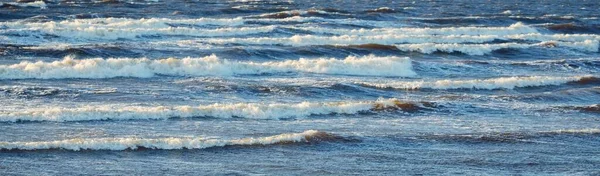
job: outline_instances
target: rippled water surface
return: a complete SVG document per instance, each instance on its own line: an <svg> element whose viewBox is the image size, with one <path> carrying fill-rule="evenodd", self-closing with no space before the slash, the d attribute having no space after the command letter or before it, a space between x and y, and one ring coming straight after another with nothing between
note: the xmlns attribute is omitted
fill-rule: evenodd
<svg viewBox="0 0 600 176"><path fill-rule="evenodd" d="M596 1L389 1L293 1L235 0L231 1L97 0L74 1L70 0L18 1L0 0L0 175L226 175L397 175L401 174L544 175L600 175L600 91L600 3Z"/></svg>

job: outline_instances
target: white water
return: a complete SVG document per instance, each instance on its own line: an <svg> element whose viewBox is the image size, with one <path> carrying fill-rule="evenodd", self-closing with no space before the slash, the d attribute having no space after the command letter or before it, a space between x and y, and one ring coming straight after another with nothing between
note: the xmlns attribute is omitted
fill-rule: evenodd
<svg viewBox="0 0 600 176"><path fill-rule="evenodd" d="M397 57L380 57L370 56L358 57L350 56L344 59L326 58L293 60L265 62L231 61L212 55L201 58L191 58L177 59L173 58L157 60L124 58L120 59L90 59L78 60L68 57L60 61L48 62L23 62L12 65L0 65L0 79L53 79L76 78L97 78L132 77L147 78L159 75L182 76L230 76L244 74L257 74L291 72L304 72L330 74L363 75L390 76L415 76L410 59Z"/></svg>
<svg viewBox="0 0 600 176"><path fill-rule="evenodd" d="M207 139L199 137L195 138L178 138L174 137L166 138L149 139L132 137L133 138L81 138L64 140L52 141L26 142L0 142L0 149L11 150L35 150L62 149L75 151L86 150L125 150L129 149L134 150L140 148L173 150L176 149L202 149L214 147L232 146L239 145L268 145L289 142L299 143L300 142L309 142L311 138L321 135L329 135L315 130L308 130L301 133L289 133L265 137L233 139Z"/></svg>
<svg viewBox="0 0 600 176"><path fill-rule="evenodd" d="M23 110L5 111L0 111L0 122L33 121L59 121L57 122L72 121L109 120L135 120L166 119L176 117L184 118L199 117L230 118L239 117L253 119L271 119L294 118L304 118L313 115L342 114L354 114L365 111L371 110L377 106L380 108L391 108L396 106L399 100L395 99L380 99L376 101L332 102L303 102L295 104L273 103L269 104L257 103L235 103L215 104L195 106L155 106L151 107L145 106L112 105L89 106L75 107L54 107L32 108Z"/></svg>
<svg viewBox="0 0 600 176"><path fill-rule="evenodd" d="M489 90L498 89L512 89L522 87L531 87L540 86L559 85L564 84L569 82L578 81L586 76L561 77L541 76L529 76L527 77L509 77L485 79L461 80L451 80L423 81L401 82L371 83L367 82L355 82L358 84L374 87L381 88L408 89L421 89L425 88L432 89L485 89Z"/></svg>

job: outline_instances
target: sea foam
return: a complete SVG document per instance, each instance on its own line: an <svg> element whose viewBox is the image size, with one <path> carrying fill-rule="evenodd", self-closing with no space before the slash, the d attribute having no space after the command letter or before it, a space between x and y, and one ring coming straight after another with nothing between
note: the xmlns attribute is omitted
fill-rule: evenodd
<svg viewBox="0 0 600 176"><path fill-rule="evenodd" d="M265 62L235 61L217 58L214 54L203 58L189 58L177 59L173 58L156 60L146 59L115 58L107 59L87 59L79 60L68 57L60 61L48 62L22 62L18 64L0 66L0 79L53 79L76 78L103 78L126 77L148 78L159 75L180 76L228 76L250 74L257 74L291 72L304 72L328 74L362 75L377 76L401 76L406 77L415 76L410 59L391 56L387 57L366 56L360 57L350 56L344 59L326 58L293 60Z"/></svg>
<svg viewBox="0 0 600 176"><path fill-rule="evenodd" d="M150 120L167 119L175 117L184 118L200 117L227 118L272 119L297 118L304 118L313 115L344 114L356 114L362 112L400 109L406 111L416 111L421 104L408 102L403 102L397 99L380 99L376 101L332 102L303 102L294 104L284 103L273 103L269 104L261 103L220 103L196 106L139 106L117 105L84 106L80 107L53 107L35 108L11 111L0 111L0 122L35 121L55 121L59 122L72 121L115 120Z"/></svg>
<svg viewBox="0 0 600 176"><path fill-rule="evenodd" d="M557 77L546 76L528 76L524 77L507 77L483 79L461 80L446 80L428 81L394 82L379 83L359 82L355 82L358 84L370 87L383 88L406 89L485 89L489 90L498 89L512 89L522 87L531 87L542 86L559 85L571 82L579 81L591 77L587 76Z"/></svg>
<svg viewBox="0 0 600 176"><path fill-rule="evenodd" d="M134 150L142 148L147 149L161 149L165 150L188 149L202 149L215 147L234 146L263 145L268 145L286 143L303 143L325 141L332 139L341 138L327 133L314 130L308 130L301 133L287 133L273 136L252 138L228 139L208 139L199 137L191 138L172 137L166 138L139 138L135 137L123 138L81 138L52 141L24 142L0 142L0 149L5 150L39 150L60 149L76 151L85 150Z"/></svg>

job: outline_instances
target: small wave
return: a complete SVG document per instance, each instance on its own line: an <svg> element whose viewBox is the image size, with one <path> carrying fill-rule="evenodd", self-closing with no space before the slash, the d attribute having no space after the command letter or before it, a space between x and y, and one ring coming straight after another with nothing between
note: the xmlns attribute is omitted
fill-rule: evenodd
<svg viewBox="0 0 600 176"><path fill-rule="evenodd" d="M502 89L512 89L524 87L533 87L559 85L573 82L576 83L590 79L596 80L598 78L587 76L559 77L543 76L530 76L528 77L510 77L486 79L464 80L449 80L427 81L399 82L376 83L360 82L355 82L357 84L369 87L381 88L406 89L410 90L417 89L483 89L487 90Z"/></svg>
<svg viewBox="0 0 600 176"><path fill-rule="evenodd" d="M600 113L600 104L593 104L595 105L583 106L567 106L559 107L562 109L575 110L583 112L592 113Z"/></svg>
<svg viewBox="0 0 600 176"><path fill-rule="evenodd" d="M38 29L42 30L63 29L79 30L100 28L123 29L154 29L171 27L176 24L179 25L197 25L195 26L208 25L235 26L244 24L244 19L240 17L236 18L208 18L186 19L153 18L144 18L140 19L126 18L100 18L78 19L74 19L59 21L37 22L26 22L22 21L6 22L0 22L0 26L4 26L9 29Z"/></svg>
<svg viewBox="0 0 600 176"><path fill-rule="evenodd" d="M393 13L397 12L393 9L388 7L379 7L381 8L367 10L364 12L371 13Z"/></svg>
<svg viewBox="0 0 600 176"><path fill-rule="evenodd" d="M47 9L47 4L43 1L39 0L41 1L28 2L24 3L12 2L0 3L0 8L5 7L25 7L23 8L31 7L45 9Z"/></svg>
<svg viewBox="0 0 600 176"><path fill-rule="evenodd" d="M596 52L598 51L600 36L588 34L555 34L551 35L539 34L519 34L502 36L498 35L431 35L384 34L380 35L370 35L366 36L352 35L329 36L309 35L295 35L291 37L275 37L230 38L224 39L219 38L201 39L197 41L215 44L233 44L268 45L310 46L321 45L352 45L375 44L385 45L402 44L421 44L425 43L448 44L480 44L487 43L499 40L505 40L509 41L516 40L523 41L552 42L557 44L557 46L562 46Z"/></svg>
<svg viewBox="0 0 600 176"><path fill-rule="evenodd" d="M399 49L395 46L391 45L385 45L370 43L370 44L352 45L343 46L337 45L333 45L334 47L341 48L355 48L364 49L381 50L396 51Z"/></svg>
<svg viewBox="0 0 600 176"><path fill-rule="evenodd" d="M379 57L371 56L358 57L350 56L342 60L331 58L289 60L273 62L246 62L221 59L214 55L201 58L191 58L177 59L173 58L156 60L144 59L92 59L78 60L68 57L60 61L48 62L31 62L27 61L12 65L0 65L0 79L54 79L77 78L93 78L98 79L103 78L126 77L148 78L158 75L183 76L230 76L237 75L294 72L304 72L328 74L362 75L379 76L415 76L410 59L395 57Z"/></svg>
<svg viewBox="0 0 600 176"><path fill-rule="evenodd" d="M306 35L297 35L290 37L281 37L277 38L267 37L239 38L217 39L212 38L210 39L199 40L201 41L214 44L229 44L233 43L240 44L267 45L273 45L277 44L295 46L331 45L353 45L374 44L389 45L403 43L481 43L490 42L498 38L497 36L453 36L417 35L394 35L391 34L387 35L360 36L354 35L330 36Z"/></svg>
<svg viewBox="0 0 600 176"><path fill-rule="evenodd" d="M511 43L489 44L457 44L459 43L449 44L426 43L420 44L407 44L395 45L399 50L404 51L415 51L420 52L426 54L430 54L436 52L440 52L451 53L458 52L469 55L483 55L492 53L494 51L502 49L525 49L535 47L547 47L551 48L558 47L563 47L570 48L582 51L591 52L597 52L598 50L599 42L597 41L588 40L581 42L561 42L553 41L543 42L535 44Z"/></svg>
<svg viewBox="0 0 600 176"><path fill-rule="evenodd" d="M580 25L573 23L566 23L562 24L551 24L544 26L548 29L553 31L569 33L581 32L584 33L598 33L599 30L600 32L600 28L598 27L586 26Z"/></svg>
<svg viewBox="0 0 600 176"><path fill-rule="evenodd" d="M205 29L182 27L149 28L110 28L100 27L78 28L63 28L59 27L47 28L37 28L19 29L19 32L23 32L30 33L34 31L41 31L48 34L65 37L74 37L78 39L111 39L111 40L124 38L131 39L146 36L163 36L167 35L186 36L200 36L204 37L225 36L234 36L268 32L269 32L276 28L272 26L265 26L263 27L252 27L230 28Z"/></svg>
<svg viewBox="0 0 600 176"><path fill-rule="evenodd" d="M372 111L372 112L396 110L401 110L407 112L414 112L435 107L435 104L428 102L404 102L397 99L380 99L376 101L352 102L304 102L296 104L290 104L276 103L270 104L256 103L216 104L195 106L157 106L153 107L143 106L109 105L76 107L75 108L65 107L50 107L35 109L29 109L17 111L0 111L0 121L5 122L30 121L56 121L60 122L71 121L116 120L146 120L167 119L175 117L183 118L200 117L229 118L271 119L302 118L314 115L345 114L355 114Z"/></svg>
<svg viewBox="0 0 600 176"><path fill-rule="evenodd" d="M297 27L300 29L320 33L329 33L341 35L361 35L361 36L389 34L402 35L474 35L499 35L501 36L518 34L539 33L536 29L519 22L511 25L507 27L458 27L436 28L387 28L365 29L338 29L318 27Z"/></svg>
<svg viewBox="0 0 600 176"><path fill-rule="evenodd" d="M446 142L456 142L479 143L526 143L537 142L535 139L547 137L552 137L568 135L582 136L587 135L596 135L600 134L600 129L563 129L559 130L546 131L526 132L505 132L491 133L469 134L446 134L432 135L420 136L417 138L426 139L439 141Z"/></svg>
<svg viewBox="0 0 600 176"><path fill-rule="evenodd" d="M326 15L324 16L331 15L342 15L344 14L339 11L327 9L322 10L316 9L310 9L308 10L296 10L286 11L271 13L262 14L254 16L249 16L246 18L257 18L278 19L282 19L286 18L303 16L307 16Z"/></svg>
<svg viewBox="0 0 600 176"><path fill-rule="evenodd" d="M30 97L34 97L49 96L56 95L63 92L66 92L66 90L62 90L57 88L41 87L34 87L14 86L0 86L0 93L4 92L5 93L9 95L19 96Z"/></svg>
<svg viewBox="0 0 600 176"><path fill-rule="evenodd" d="M202 149L218 147L235 146L264 146L280 144L303 143L332 142L346 140L343 137L328 133L314 130L308 130L301 133L287 133L273 136L252 138L228 139L208 139L199 137L195 138L180 138L176 137L151 139L131 137L129 138L82 138L53 141L27 142L0 142L0 150L49 150L58 149L75 151L88 150L129 150L148 149L169 150L192 149Z"/></svg>

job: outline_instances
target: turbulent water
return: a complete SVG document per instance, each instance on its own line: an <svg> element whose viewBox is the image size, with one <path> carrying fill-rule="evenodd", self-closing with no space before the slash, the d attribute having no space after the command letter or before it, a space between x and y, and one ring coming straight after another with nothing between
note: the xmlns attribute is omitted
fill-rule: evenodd
<svg viewBox="0 0 600 176"><path fill-rule="evenodd" d="M75 1L71 0L19 1L0 0L0 175L225 175L358 175L443 174L504 175L523 174L600 175L600 23L600 2L559 0L543 1L399 1L235 0L231 1L95 0Z"/></svg>

